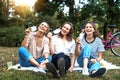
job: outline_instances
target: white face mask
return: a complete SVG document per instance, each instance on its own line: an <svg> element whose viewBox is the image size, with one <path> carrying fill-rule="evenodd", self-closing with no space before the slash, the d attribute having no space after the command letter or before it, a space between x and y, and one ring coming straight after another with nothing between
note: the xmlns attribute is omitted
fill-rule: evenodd
<svg viewBox="0 0 120 80"><path fill-rule="evenodd" d="M33 27L30 27L32 32L35 32L37 30L36 26L31 26Z"/></svg>

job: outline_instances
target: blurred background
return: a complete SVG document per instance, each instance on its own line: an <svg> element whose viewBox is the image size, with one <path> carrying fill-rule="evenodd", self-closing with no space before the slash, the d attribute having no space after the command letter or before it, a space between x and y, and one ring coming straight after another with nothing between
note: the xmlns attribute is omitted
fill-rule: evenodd
<svg viewBox="0 0 120 80"><path fill-rule="evenodd" d="M74 25L74 38L76 38L79 34L87 21L91 21L94 22L101 35L101 38L103 38L104 32L103 32L105 28L104 28L106 24L109 25L116 25L119 32L120 28L120 0L0 0L0 46L3 46L16 47L20 46L21 42L23 39L25 32L24 32L27 27L36 26L40 23L40 22L45 21L49 23L51 27L50 31L54 31L54 30L59 28L63 22L64 23L66 21L71 21ZM106 29L107 31L107 28Z"/></svg>

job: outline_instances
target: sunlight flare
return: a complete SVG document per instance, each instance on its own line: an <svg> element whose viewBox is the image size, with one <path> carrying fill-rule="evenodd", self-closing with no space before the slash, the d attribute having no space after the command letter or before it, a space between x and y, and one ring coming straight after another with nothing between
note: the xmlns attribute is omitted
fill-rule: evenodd
<svg viewBox="0 0 120 80"><path fill-rule="evenodd" d="M16 5L25 5L34 6L34 5L37 0L15 0Z"/></svg>

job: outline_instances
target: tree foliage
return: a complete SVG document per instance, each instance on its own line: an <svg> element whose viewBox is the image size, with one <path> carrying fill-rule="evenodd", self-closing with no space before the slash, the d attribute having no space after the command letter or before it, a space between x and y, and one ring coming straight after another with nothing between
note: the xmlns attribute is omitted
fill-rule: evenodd
<svg viewBox="0 0 120 80"><path fill-rule="evenodd" d="M7 24L8 11L8 5L4 0L0 0L0 26L7 26L7 25L6 22Z"/></svg>
<svg viewBox="0 0 120 80"><path fill-rule="evenodd" d="M87 3L83 2L86 1L84 0L79 0L79 4L81 5L75 5L75 0L37 0L34 6L34 8L33 12L31 12L28 6L24 5L24 6L22 5L16 6L13 1L13 3L9 3L10 0L0 0L0 27L3 26L7 26L9 29L10 27L15 25L16 27L20 26L27 27L25 28L35 25L37 26L40 22L45 21L49 23L51 27L52 31L53 30L61 26L61 24L65 22L66 21L71 21L74 25L75 32L74 30L75 37L76 35L77 37L81 30L80 31L80 27L83 27L84 25L88 20L91 21L98 23L100 25L96 28L99 28L101 32L102 32L104 24L106 23L111 24L116 24L120 31L120 14L120 0L86 0L87 1ZM9 12L8 12L10 8L12 8L15 10L14 15L12 18L8 19ZM64 7L67 6L69 10L68 10L69 12L68 13L64 13ZM18 14L21 17L17 17Z"/></svg>
<svg viewBox="0 0 120 80"><path fill-rule="evenodd" d="M26 5L19 6L21 5L15 7L15 15L20 15L20 17L24 18L28 17L26 16L29 15L31 13L29 7Z"/></svg>

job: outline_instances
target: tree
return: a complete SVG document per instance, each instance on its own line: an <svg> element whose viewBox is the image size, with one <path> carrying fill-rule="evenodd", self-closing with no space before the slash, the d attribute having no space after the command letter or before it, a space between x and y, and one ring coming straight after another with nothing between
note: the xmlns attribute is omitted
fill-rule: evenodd
<svg viewBox="0 0 120 80"><path fill-rule="evenodd" d="M8 0L0 0L0 25L3 26L7 26L7 23L6 25L8 18L8 8L9 4L8 6L9 2Z"/></svg>

